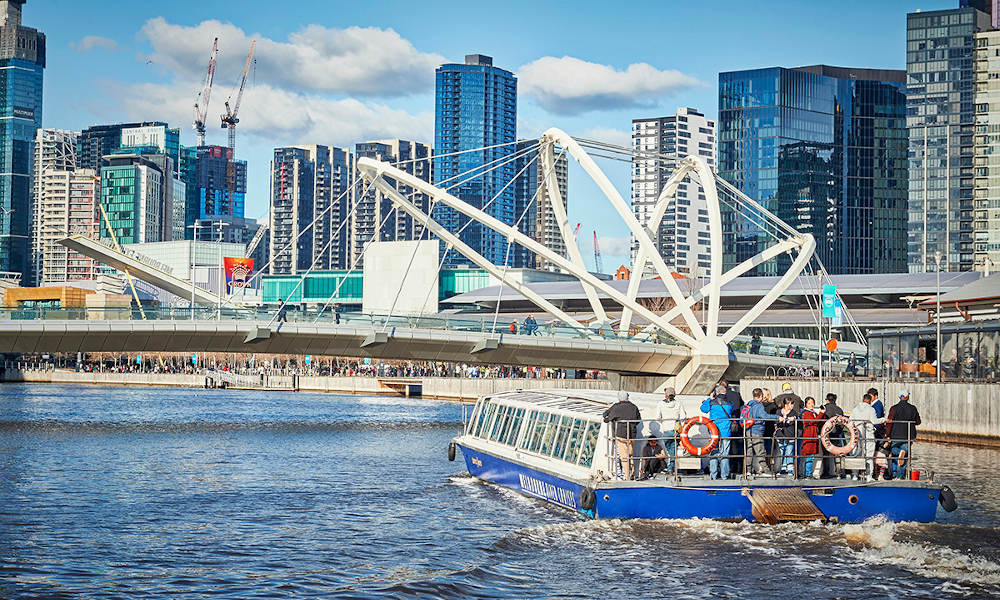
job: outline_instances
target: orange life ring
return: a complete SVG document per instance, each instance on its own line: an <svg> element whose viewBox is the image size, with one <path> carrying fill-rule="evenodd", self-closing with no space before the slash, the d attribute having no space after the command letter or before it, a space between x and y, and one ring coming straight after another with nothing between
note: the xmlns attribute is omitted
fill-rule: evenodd
<svg viewBox="0 0 1000 600"><path fill-rule="evenodd" d="M718 443L720 438L720 430L712 420L704 416L694 416L687 420L682 427L679 433L680 441L683 448L693 455L702 456L712 451ZM691 428L699 424L704 425L708 428L710 435L710 440L705 444L699 447L694 446L689 439L689 432Z"/></svg>
<svg viewBox="0 0 1000 600"><path fill-rule="evenodd" d="M847 417L843 415L837 415L826 421L822 428L820 435L820 440L826 451L835 456L843 456L848 454L854 450L858 443L860 434L856 424ZM848 443L842 446L837 446L831 443L830 438L833 428L837 426L846 426L850 435Z"/></svg>

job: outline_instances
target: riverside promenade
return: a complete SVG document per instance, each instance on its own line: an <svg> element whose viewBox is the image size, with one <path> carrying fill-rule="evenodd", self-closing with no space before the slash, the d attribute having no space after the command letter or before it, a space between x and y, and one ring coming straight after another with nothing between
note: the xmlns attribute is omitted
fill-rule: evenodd
<svg viewBox="0 0 1000 600"><path fill-rule="evenodd" d="M292 375L268 375L266 387L253 389L295 390L306 392L320 392L371 395L407 395L406 390L419 386L421 397L471 402L485 394L522 389L546 389L557 388L609 390L614 386L611 381L600 379L509 378L421 377L332 376ZM2 380L9 383L39 383L177 387L204 388L211 375L206 373L188 374L153 373L79 372L64 369L44 370L27 370L7 369Z"/></svg>

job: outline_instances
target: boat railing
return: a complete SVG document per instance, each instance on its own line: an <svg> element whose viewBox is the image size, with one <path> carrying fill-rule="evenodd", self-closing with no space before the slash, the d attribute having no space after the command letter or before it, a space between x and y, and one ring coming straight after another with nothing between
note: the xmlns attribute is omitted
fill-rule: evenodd
<svg viewBox="0 0 1000 600"><path fill-rule="evenodd" d="M779 414L770 416L745 428L738 418L712 419L704 416L681 420L663 419L607 422L607 474L618 480L643 479L662 473L674 477L701 475L707 462L710 478L738 478L787 477L795 479L850 478L870 481L877 479L920 479L920 468L912 453L916 423L908 421L879 421L859 420L844 416L803 420L797 416L785 420ZM615 437L616 427L626 425L636 434L625 438ZM654 443L645 453L643 448ZM628 460L620 460L627 452Z"/></svg>

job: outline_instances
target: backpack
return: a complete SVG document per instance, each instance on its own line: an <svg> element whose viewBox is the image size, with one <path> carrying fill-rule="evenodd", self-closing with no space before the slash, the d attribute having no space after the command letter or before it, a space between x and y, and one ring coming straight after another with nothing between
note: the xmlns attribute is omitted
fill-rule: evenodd
<svg viewBox="0 0 1000 600"><path fill-rule="evenodd" d="M749 429L755 424L755 420L752 418L751 413L752 412L750 404L746 404L741 408L740 415L739 424L745 429Z"/></svg>

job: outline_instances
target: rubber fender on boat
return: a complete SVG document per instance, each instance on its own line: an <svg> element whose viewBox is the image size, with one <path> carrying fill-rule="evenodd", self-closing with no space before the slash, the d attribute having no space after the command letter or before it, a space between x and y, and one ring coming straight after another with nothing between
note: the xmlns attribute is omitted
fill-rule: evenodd
<svg viewBox="0 0 1000 600"><path fill-rule="evenodd" d="M947 512L952 512L958 508L958 505L953 491L947 486L942 486L939 497L939 502L944 510Z"/></svg>
<svg viewBox="0 0 1000 600"><path fill-rule="evenodd" d="M456 446L455 442L450 442L448 448L448 461L454 461L456 457Z"/></svg>
<svg viewBox="0 0 1000 600"><path fill-rule="evenodd" d="M579 505L582 510L591 510L594 508L596 501L596 495L593 489L586 487L581 490L579 497Z"/></svg>
<svg viewBox="0 0 1000 600"><path fill-rule="evenodd" d="M850 419L843 415L837 415L829 419L823 426L820 435L820 441L827 452L834 456L843 456L848 454L854 450L858 443L860 438L860 433L856 424ZM842 446L836 446L830 440L834 427L842 426L847 428L849 435L849 439L848 443Z"/></svg>

